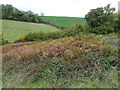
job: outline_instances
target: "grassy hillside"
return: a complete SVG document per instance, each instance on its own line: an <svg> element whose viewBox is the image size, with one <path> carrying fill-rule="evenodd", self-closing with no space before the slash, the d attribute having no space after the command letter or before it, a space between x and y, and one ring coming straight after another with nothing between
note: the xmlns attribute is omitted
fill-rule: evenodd
<svg viewBox="0 0 120 90"><path fill-rule="evenodd" d="M53 24L66 27L70 27L74 25L75 24L82 24L86 22L84 18L74 17L65 17L51 16L45 16L41 18L44 19L44 20L52 23Z"/></svg>
<svg viewBox="0 0 120 90"><path fill-rule="evenodd" d="M27 34L29 32L43 31L44 32L53 31L57 31L58 29L52 26L44 24L31 23L25 22L16 21L8 20L2 20L4 21L0 20L1 23L2 21L2 31L4 34L5 39L9 40L11 42L15 40L19 35L23 34Z"/></svg>

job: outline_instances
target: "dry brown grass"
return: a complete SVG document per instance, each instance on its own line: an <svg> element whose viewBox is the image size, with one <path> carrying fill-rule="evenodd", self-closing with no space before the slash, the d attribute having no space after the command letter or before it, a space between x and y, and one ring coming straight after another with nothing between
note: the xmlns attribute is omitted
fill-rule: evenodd
<svg viewBox="0 0 120 90"><path fill-rule="evenodd" d="M9 51L14 49L18 47L18 48L24 46L28 45L26 46L37 43L35 42L22 42L24 43L20 43L8 44L1 46L0 47L1 49L2 47L2 53L4 53L9 52Z"/></svg>

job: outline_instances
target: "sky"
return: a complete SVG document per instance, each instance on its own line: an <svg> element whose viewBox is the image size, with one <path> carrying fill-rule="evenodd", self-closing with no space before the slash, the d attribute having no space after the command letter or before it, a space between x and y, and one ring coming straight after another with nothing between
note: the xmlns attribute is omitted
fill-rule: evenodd
<svg viewBox="0 0 120 90"><path fill-rule="evenodd" d="M94 9L98 7L104 7L111 3L111 7L115 7L117 12L118 10L118 3L120 0L0 0L0 4L12 4L12 5L20 10L25 11L31 10L32 11L35 13L39 14L40 16L41 12L44 13L45 16L61 16L76 17L85 17L85 15L91 10L89 9Z"/></svg>

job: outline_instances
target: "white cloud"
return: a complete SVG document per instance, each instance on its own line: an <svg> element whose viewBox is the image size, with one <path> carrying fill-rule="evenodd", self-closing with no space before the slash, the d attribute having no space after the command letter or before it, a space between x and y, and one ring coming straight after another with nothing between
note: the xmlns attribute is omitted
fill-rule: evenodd
<svg viewBox="0 0 120 90"><path fill-rule="evenodd" d="M0 4L11 4L15 7L16 7L21 10L25 10L26 11L31 10L36 13L41 14L39 13L43 12L46 14L44 15L51 16L64 16L79 17L84 17L90 10L91 9L99 7L103 7L110 3L111 3L111 6L116 8L118 11L118 1L120 0L1 0Z"/></svg>

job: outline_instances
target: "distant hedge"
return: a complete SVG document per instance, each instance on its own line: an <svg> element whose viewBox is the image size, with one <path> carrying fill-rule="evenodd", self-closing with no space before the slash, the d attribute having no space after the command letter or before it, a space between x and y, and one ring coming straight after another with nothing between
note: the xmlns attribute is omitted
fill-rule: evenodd
<svg viewBox="0 0 120 90"><path fill-rule="evenodd" d="M75 36L81 32L85 31L84 30L82 26L83 25L77 24L76 26L69 29L60 31L52 32L40 32L42 31L38 32L33 32L28 34L24 36L23 35L19 36L15 42L19 42L32 41L41 41L50 40L62 38L67 37Z"/></svg>

